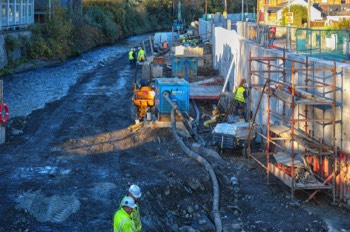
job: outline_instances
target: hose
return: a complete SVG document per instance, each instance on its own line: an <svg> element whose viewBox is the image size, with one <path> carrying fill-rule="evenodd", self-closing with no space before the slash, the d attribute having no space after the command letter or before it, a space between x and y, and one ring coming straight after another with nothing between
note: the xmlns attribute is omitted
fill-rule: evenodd
<svg viewBox="0 0 350 232"><path fill-rule="evenodd" d="M194 99L192 99L192 101L196 114L196 120L199 121L200 115L198 107Z"/></svg>
<svg viewBox="0 0 350 232"><path fill-rule="evenodd" d="M171 117L172 133L178 143L184 152L190 157L202 164L210 175L212 183L213 183L213 208L212 212L216 229L216 232L222 232L222 225L221 218L219 210L219 187L215 172L207 160L203 158L203 157L192 151L186 146L179 136L176 131L176 121L175 112L177 109L177 105L173 103L169 97L169 93L165 91L164 93L163 91L163 97L168 101L172 108L171 113Z"/></svg>

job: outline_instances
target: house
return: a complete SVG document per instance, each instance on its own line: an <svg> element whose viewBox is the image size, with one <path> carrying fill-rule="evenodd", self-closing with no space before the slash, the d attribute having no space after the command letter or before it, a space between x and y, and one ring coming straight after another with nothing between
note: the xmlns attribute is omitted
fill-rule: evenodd
<svg viewBox="0 0 350 232"><path fill-rule="evenodd" d="M311 6L310 9L310 21L319 21L323 20L322 13L321 11L313 6ZM276 15L277 13L277 22L281 22L283 15L283 8L289 7L288 6L288 2L283 3L285 4L281 4L282 8L277 10ZM306 7L307 9L308 5L307 1L303 0L294 0L290 2L290 5L301 5Z"/></svg>
<svg viewBox="0 0 350 232"><path fill-rule="evenodd" d="M350 0L314 0L311 5L310 12L311 22L323 21L328 16L346 16L350 14ZM283 8L288 7L288 4L292 5L295 4L303 5L308 7L308 0L289 0L291 1L285 0L257 0L257 6L259 14L258 15L258 21L263 22L267 24L279 24L281 20Z"/></svg>
<svg viewBox="0 0 350 232"><path fill-rule="evenodd" d="M0 14L1 14L1 30L5 30L12 29L27 27L29 25L34 23L34 0L2 0L2 10Z"/></svg>
<svg viewBox="0 0 350 232"><path fill-rule="evenodd" d="M323 11L327 16L346 16L350 15L350 0L314 0L314 3L318 5Z"/></svg>
<svg viewBox="0 0 350 232"><path fill-rule="evenodd" d="M34 18L36 23L41 23L45 21L45 17L51 10L54 4L54 3L59 2L60 6L65 7L70 11L79 14L81 14L82 10L82 4L83 0L57 0L59 1L51 0L33 0L35 1Z"/></svg>

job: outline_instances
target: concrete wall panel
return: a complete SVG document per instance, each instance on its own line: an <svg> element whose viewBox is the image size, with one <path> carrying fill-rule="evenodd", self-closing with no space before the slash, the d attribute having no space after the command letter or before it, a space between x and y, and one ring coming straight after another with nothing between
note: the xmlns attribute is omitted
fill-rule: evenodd
<svg viewBox="0 0 350 232"><path fill-rule="evenodd" d="M0 68L2 68L8 64L7 53L5 46L5 36L2 34L0 34Z"/></svg>

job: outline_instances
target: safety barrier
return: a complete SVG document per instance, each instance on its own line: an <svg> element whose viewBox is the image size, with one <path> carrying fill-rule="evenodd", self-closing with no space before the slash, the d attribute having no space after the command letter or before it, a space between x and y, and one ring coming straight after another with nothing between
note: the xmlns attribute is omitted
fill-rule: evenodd
<svg viewBox="0 0 350 232"><path fill-rule="evenodd" d="M8 106L4 103L0 105L0 124L4 124L8 121L9 117L9 110ZM5 116L6 117L2 118L2 113L4 109L5 111Z"/></svg>

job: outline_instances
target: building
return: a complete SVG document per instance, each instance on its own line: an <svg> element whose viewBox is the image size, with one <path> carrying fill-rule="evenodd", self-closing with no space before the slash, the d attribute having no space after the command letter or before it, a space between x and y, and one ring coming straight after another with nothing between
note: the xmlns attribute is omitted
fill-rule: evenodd
<svg viewBox="0 0 350 232"><path fill-rule="evenodd" d="M1 30L15 29L20 28L26 27L29 25L34 23L34 0L2 0L1 23Z"/></svg>
<svg viewBox="0 0 350 232"><path fill-rule="evenodd" d="M294 4L303 5L308 8L308 1L306 0L257 0L258 14L258 22L264 22L267 24L273 24L277 25L281 22L283 8L287 7ZM311 5L310 12L311 22L320 21L325 20L327 16L345 16L350 14L350 0L314 0Z"/></svg>
<svg viewBox="0 0 350 232"><path fill-rule="evenodd" d="M82 0L35 0L34 17L36 23L41 23L45 21L45 16L51 12L52 8L53 6L54 8L54 3L58 2L62 7L66 7L69 11L74 12L77 14L81 14L82 12Z"/></svg>

